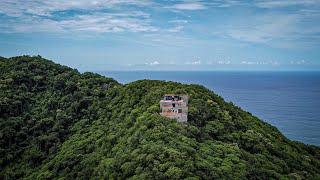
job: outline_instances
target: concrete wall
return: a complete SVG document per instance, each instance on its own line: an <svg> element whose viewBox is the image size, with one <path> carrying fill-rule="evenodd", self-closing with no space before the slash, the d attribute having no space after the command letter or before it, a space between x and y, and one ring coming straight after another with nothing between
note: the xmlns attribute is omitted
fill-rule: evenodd
<svg viewBox="0 0 320 180"><path fill-rule="evenodd" d="M164 97L164 99L160 101L160 105L161 111L160 115L173 119L175 119L179 122L187 122L188 118L188 96L186 95L179 95L181 98L182 99L177 101L173 100L166 100Z"/></svg>

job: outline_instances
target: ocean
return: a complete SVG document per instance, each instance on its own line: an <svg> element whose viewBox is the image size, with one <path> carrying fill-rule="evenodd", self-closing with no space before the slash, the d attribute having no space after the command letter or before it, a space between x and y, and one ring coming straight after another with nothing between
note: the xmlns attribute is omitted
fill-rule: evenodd
<svg viewBox="0 0 320 180"><path fill-rule="evenodd" d="M110 72L99 72L100 74L113 78L122 83L127 83L142 79L148 79L174 81L189 84L201 84L223 97L226 101L230 101L263 120L275 126L288 138L294 140L309 144L320 146L320 72L231 72L227 71L223 72L188 72L180 71L176 72L170 71L166 72L156 71L114 71Z"/></svg>

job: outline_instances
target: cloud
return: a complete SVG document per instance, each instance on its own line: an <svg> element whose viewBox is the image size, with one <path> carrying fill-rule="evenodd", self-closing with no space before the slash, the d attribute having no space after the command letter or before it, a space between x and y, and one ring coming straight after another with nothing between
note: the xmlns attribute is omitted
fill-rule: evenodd
<svg viewBox="0 0 320 180"><path fill-rule="evenodd" d="M281 64L277 61L241 61L241 63L239 64L246 65L277 65Z"/></svg>
<svg viewBox="0 0 320 180"><path fill-rule="evenodd" d="M0 14L5 15L0 18L0 31L5 32L86 32L102 33L107 32L153 32L158 31L158 28L152 25L150 14L141 11L131 7L151 6L151 2L147 0L78 0L80 1L72 0L68 1L52 0L48 1L32 0L27 1L21 0L2 0L0 4Z"/></svg>
<svg viewBox="0 0 320 180"><path fill-rule="evenodd" d="M185 25L190 21L187 20L177 19L175 20L169 20L168 23L176 25L175 26L175 27L167 29L168 32L177 33L175 32L180 32L184 29Z"/></svg>
<svg viewBox="0 0 320 180"><path fill-rule="evenodd" d="M157 65L161 64L157 61L153 61L155 62L151 62L150 65Z"/></svg>
<svg viewBox="0 0 320 180"><path fill-rule="evenodd" d="M272 46L283 47L289 47L291 48L295 46L299 47L302 45L306 45L305 41L306 42L315 44L319 42L320 24L318 23L314 23L319 16L311 16L303 14L293 13L280 13L266 13L268 14L257 15L252 17L248 17L245 21L240 21L228 27L224 27L225 30L221 30L219 35L222 36L223 35L231 38L235 40L251 43L258 43L267 44Z"/></svg>
<svg viewBox="0 0 320 180"><path fill-rule="evenodd" d="M290 61L290 64L293 65L300 65L309 64L304 60L300 60L298 61Z"/></svg>
<svg viewBox="0 0 320 180"><path fill-rule="evenodd" d="M173 28L166 30L169 32L173 32L174 33L182 31L184 28L184 26L180 25L178 26L177 26Z"/></svg>
<svg viewBox="0 0 320 180"><path fill-rule="evenodd" d="M264 15L262 16L258 16L252 19L249 18L244 24L239 26L232 29L227 30L228 35L235 39L242 41L260 43L268 42L274 39L290 37L289 36L296 33L295 23L299 20L299 16L293 15Z"/></svg>
<svg viewBox="0 0 320 180"><path fill-rule="evenodd" d="M199 2L195 2L191 3L181 3L175 4L171 6L167 7L168 8L178 10L200 10L207 9L207 7L203 4Z"/></svg>
<svg viewBox="0 0 320 180"><path fill-rule="evenodd" d="M112 8L116 6L146 6L150 4L150 2L145 0L94 0L96 1L88 0L70 0L66 1L56 0L45 1L39 0L27 0L29 1L21 0L1 0L0 8L0 12L1 12L9 16L16 16L14 17L20 16L24 14L28 14L44 16L51 16L55 12L59 11L74 10L98 10Z"/></svg>
<svg viewBox="0 0 320 180"><path fill-rule="evenodd" d="M188 20L176 19L178 20L172 20L168 21L169 23L180 24L185 24L189 22Z"/></svg>
<svg viewBox="0 0 320 180"><path fill-rule="evenodd" d="M154 62L146 63L145 64L145 65L156 66L154 65L159 65L161 64L157 61L152 61Z"/></svg>
<svg viewBox="0 0 320 180"><path fill-rule="evenodd" d="M315 0L297 1L299 0L276 0L272 1L264 0L257 0L250 3L244 1L232 0L214 0L210 1L198 0L193 1L187 0L154 1L150 0L71 0L67 1L55 0L48 1L34 0L2 0L0 4L0 31L3 33L48 32L72 32L95 33L140 32L146 34L154 33L154 37L148 41L156 45L192 46L192 43L202 41L199 37L203 37L212 35L221 38L226 38L237 41L242 44L257 43L266 44L279 47L286 47L298 45L303 46L311 46L320 42L320 24L317 23L320 16L319 6L319 1ZM256 8L269 8L262 11L261 9L253 14L248 13L244 19L243 13L239 13L239 18L234 16L221 20L222 17L209 15L205 19L201 19L202 15L198 16L203 11L195 11L205 9L234 7L242 5L247 9ZM272 8L281 7L287 7L290 6L299 6L299 8L293 8L289 10L275 10ZM170 16L164 13L173 13ZM156 15L152 14L156 11Z"/></svg>
<svg viewBox="0 0 320 180"><path fill-rule="evenodd" d="M227 65L231 64L231 61L218 61L217 64L220 64Z"/></svg>
<svg viewBox="0 0 320 180"><path fill-rule="evenodd" d="M201 61L199 60L195 60L197 61L188 62L185 64L192 65L200 65L201 63Z"/></svg>
<svg viewBox="0 0 320 180"><path fill-rule="evenodd" d="M210 1L205 4L208 6L220 8L227 8L235 6L246 5L248 5L248 2L239 0L213 0L215 1Z"/></svg>
<svg viewBox="0 0 320 180"><path fill-rule="evenodd" d="M319 5L320 3L318 0L271 0L273 1L267 0L261 0L263 1L258 1L254 4L258 7L263 8L282 8L292 6L310 6Z"/></svg>
<svg viewBox="0 0 320 180"><path fill-rule="evenodd" d="M7 33L16 32L22 33L27 32L92 32L96 33L113 32L154 32L158 31L158 28L152 25L150 14L138 10L127 8L123 11L123 6L146 6L149 1L141 0L100 0L92 1L88 0L76 1L66 1L54 0L48 1L32 0L28 1L16 0L3 0L0 4L0 14L4 14L7 15L0 18L0 30Z"/></svg>
<svg viewBox="0 0 320 180"><path fill-rule="evenodd" d="M10 25L12 29L6 28L11 32L93 32L97 33L112 32L121 32L125 31L134 32L154 32L158 30L157 28L150 25L150 19L143 17L136 17L132 14L124 14L96 13L85 15L78 15L71 18L59 20L50 19L38 17L30 16L25 16L23 21L18 21L12 20L8 21L8 25Z"/></svg>
<svg viewBox="0 0 320 180"><path fill-rule="evenodd" d="M175 10L184 10L186 11L201 10L213 8L227 8L236 6L247 5L247 6L251 4L247 2L240 0L209 0L211 1L205 0L182 0L176 1L178 0L174 0L169 2L173 2L173 4L169 6L165 6L165 8L169 8Z"/></svg>
<svg viewBox="0 0 320 180"><path fill-rule="evenodd" d="M154 44L152 45L165 47L168 49L172 47L179 48L195 47L194 46L199 42L196 40L192 39L192 37L186 36L181 33L182 34L172 33L168 33L168 31L162 31L160 30L154 33L149 33L143 34L144 39L152 43Z"/></svg>

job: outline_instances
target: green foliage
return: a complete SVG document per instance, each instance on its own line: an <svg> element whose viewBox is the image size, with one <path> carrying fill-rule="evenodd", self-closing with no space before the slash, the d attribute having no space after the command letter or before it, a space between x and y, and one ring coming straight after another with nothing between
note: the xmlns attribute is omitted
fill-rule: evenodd
<svg viewBox="0 0 320 180"><path fill-rule="evenodd" d="M70 68L56 64L40 57L21 56L10 58L0 58L0 179L17 179L21 178L32 179L87 179L91 178L98 179L179 179L183 178L202 179L320 179L320 149L315 146L310 146L288 140L275 128L230 103L226 103L222 98L202 86L196 85L188 85L172 82L141 80L123 86L112 79L92 73L80 73ZM165 93L184 93L190 95L189 110L189 123L178 123L174 120L167 119L159 115L159 100Z"/></svg>

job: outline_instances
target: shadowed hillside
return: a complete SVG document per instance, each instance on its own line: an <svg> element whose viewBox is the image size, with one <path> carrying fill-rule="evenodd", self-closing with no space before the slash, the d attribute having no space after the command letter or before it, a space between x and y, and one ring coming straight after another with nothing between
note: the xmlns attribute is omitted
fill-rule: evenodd
<svg viewBox="0 0 320 180"><path fill-rule="evenodd" d="M320 179L320 149L315 146L310 146L289 140L285 137L274 127L262 121L232 104L226 102L213 92L200 85L187 85L173 82L142 80L123 85L110 78L105 77L92 73L80 73L76 70L56 64L40 57L21 56L6 59L0 57L0 179L35 178L46 179L65 178L69 179L80 178L84 179L93 178L110 178L159 179L192 177L196 179L234 179L238 178L259 179ZM189 112L188 123L178 123L174 120L168 119L159 115L159 101L163 95L168 93L189 94Z"/></svg>

